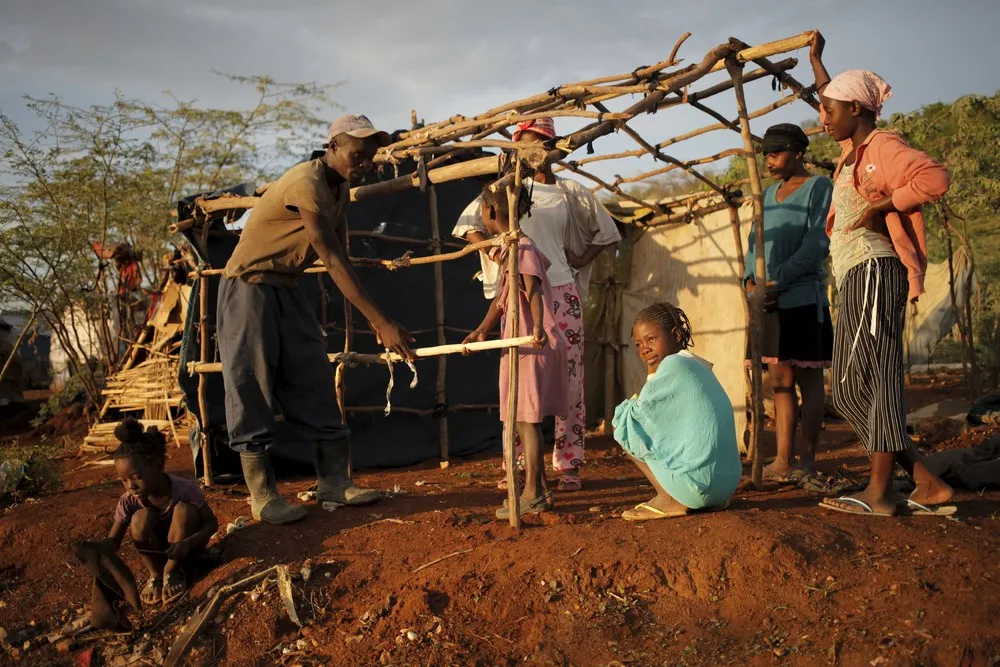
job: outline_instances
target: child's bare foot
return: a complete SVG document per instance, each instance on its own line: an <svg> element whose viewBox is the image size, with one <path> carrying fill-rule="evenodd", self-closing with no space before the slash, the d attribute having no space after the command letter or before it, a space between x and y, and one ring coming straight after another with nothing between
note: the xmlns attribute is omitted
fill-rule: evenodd
<svg viewBox="0 0 1000 667"><path fill-rule="evenodd" d="M895 516L897 509L896 504L891 497L880 496L867 490L839 498L824 498L820 505L838 511L854 514L884 516Z"/></svg>
<svg viewBox="0 0 1000 667"><path fill-rule="evenodd" d="M143 604L150 606L158 604L162 599L162 594L163 582L162 577L158 575L154 575L147 581L140 594L140 598Z"/></svg>
<svg viewBox="0 0 1000 667"><path fill-rule="evenodd" d="M186 576L181 569L176 568L164 575L162 590L162 600L165 605L173 602L185 594L188 588Z"/></svg>

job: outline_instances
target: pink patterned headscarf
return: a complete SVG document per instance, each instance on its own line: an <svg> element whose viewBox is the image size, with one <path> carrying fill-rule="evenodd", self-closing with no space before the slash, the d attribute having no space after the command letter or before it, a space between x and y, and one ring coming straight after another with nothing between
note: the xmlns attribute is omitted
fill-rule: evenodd
<svg viewBox="0 0 1000 667"><path fill-rule="evenodd" d="M517 124L513 137L514 142L519 140L522 133L528 131L538 134L549 139L555 138L555 128L553 119L550 116L532 120L524 121Z"/></svg>
<svg viewBox="0 0 1000 667"><path fill-rule="evenodd" d="M884 102L892 97L891 88L887 82L878 75L868 70L848 70L834 77L822 93L828 98L847 102L858 102L861 106L874 111L877 121L881 116L881 112Z"/></svg>

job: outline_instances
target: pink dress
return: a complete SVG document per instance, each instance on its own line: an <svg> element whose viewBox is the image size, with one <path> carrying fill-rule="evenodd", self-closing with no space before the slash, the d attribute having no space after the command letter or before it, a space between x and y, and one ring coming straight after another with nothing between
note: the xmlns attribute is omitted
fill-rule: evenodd
<svg viewBox="0 0 1000 667"><path fill-rule="evenodd" d="M521 237L518 247L518 269L520 274L535 276L541 283L544 314L544 327L548 340L545 347L538 349L528 346L514 349L519 355L519 374L517 422L539 423L547 416L566 415L568 408L567 371L567 343L557 327L552 310L553 297L552 288L546 276L547 262L528 237ZM497 304L502 314L501 327L503 338L533 335L534 324L526 293L520 289L520 313L518 330L514 331L508 313L509 283L506 271L502 271L497 294ZM499 378L500 396L500 419L507 422L507 410L510 348L502 353ZM501 257L500 266L505 267L506 250Z"/></svg>

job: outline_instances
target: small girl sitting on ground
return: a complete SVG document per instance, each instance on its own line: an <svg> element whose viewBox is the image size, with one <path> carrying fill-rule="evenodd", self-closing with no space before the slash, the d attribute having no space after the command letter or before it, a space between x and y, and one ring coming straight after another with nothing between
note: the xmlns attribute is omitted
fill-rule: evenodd
<svg viewBox="0 0 1000 667"><path fill-rule="evenodd" d="M544 459L541 423L544 417L566 414L568 406L567 375L567 344L557 328L552 310L552 289L546 275L547 262L528 237L520 236L517 249L519 279L516 287L520 298L518 330L513 330L513 323L507 312L510 287L506 271L501 271L501 281L496 295L481 325L465 339L466 343L484 341L500 320L503 338L534 336L533 348L505 349L502 354L499 378L500 390L500 419L506 424L510 355L518 355L519 377L516 432L522 444L525 464L525 480L519 504L520 515L550 510L553 505L553 498L547 487L544 476ZM484 224L493 236L499 236L508 229L509 209L506 193L502 191L495 193L486 185L481 198L481 213ZM517 205L519 218L529 211L531 203L529 192L522 187ZM496 512L497 519L509 518L509 505L505 502ZM498 258L501 267L505 267L509 248L504 246ZM504 442L505 449L513 444Z"/></svg>
<svg viewBox="0 0 1000 667"><path fill-rule="evenodd" d="M141 593L143 604L172 603L186 592L188 585L182 566L183 561L202 551L218 528L218 522L196 482L164 472L167 439L153 426L144 431L142 425L134 419L127 419L118 424L114 433L121 444L113 454L116 470L126 490L119 500L114 515L114 523L104 543L116 552L128 531L140 556L151 575Z"/></svg>
<svg viewBox="0 0 1000 667"><path fill-rule="evenodd" d="M679 517L693 510L723 507L740 482L741 470L732 403L711 369L711 364L686 350L693 345L689 320L682 310L668 303L657 303L639 312L633 327L634 343L649 372L646 383L638 395L617 406L613 420L614 436L657 491L655 498L622 513L624 520L639 521Z"/></svg>

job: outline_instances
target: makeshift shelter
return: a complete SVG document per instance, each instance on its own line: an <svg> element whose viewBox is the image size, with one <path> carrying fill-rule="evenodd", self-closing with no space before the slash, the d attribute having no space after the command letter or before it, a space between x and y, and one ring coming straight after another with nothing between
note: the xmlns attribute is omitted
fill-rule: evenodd
<svg viewBox="0 0 1000 667"><path fill-rule="evenodd" d="M430 222L430 254L424 256L354 257L355 265L399 271L396 284L401 289L416 274L411 267L434 264L432 288L418 294L428 313L433 292L434 332L439 345L448 341L446 316L455 317L445 298L443 261L461 259L485 246L475 245L455 253L443 253L437 199L445 184L473 177L499 177L492 187L513 197L533 172L551 163L591 181L604 190L650 211L635 216L635 223L648 227L685 222L706 212L689 210L701 195L679 203L644 202L623 190L620 186L681 168L709 190L716 210L728 210L736 263L742 263L738 207L743 195L732 186L722 187L695 167L740 154L747 159L754 225L758 247L757 282L764 285L762 190L753 145L760 139L751 132L750 120L801 98L818 109L813 93L787 73L798 63L793 57L776 63L767 58L809 46L817 33L811 32L753 48L734 38L708 52L700 62L680 67L676 56L687 35L680 39L667 60L626 73L558 87L534 96L497 107L474 117L459 116L402 133L392 145L380 150L376 160L402 174L386 180L352 188L351 199L358 202L416 190L425 193ZM222 271L210 255L208 241L218 230L217 221L254 207L256 197L247 192L195 199L175 227L200 244L203 262L195 273L201 283L214 280ZM217 381L222 364L214 363L209 326L214 312L209 290L200 290L195 318L199 325L199 362L188 364L183 370L198 377L199 418L202 425L214 424L207 400L209 383ZM716 123L652 144L628 124L637 116L687 104L709 115ZM540 146L510 142L507 128L519 122L544 117L569 117L589 121L582 128ZM740 133L739 147L685 163L664 152L672 144L712 131L729 129ZM608 182L582 168L590 162L650 155L668 166L634 177ZM392 355L352 355L363 339L363 328L354 326L349 308L344 319L346 352L330 356L339 365L337 390L342 402L345 396L344 365L354 363L393 363ZM606 358L615 357L622 344L617 304L622 294L617 279L608 279L605 292ZM747 111L743 84L771 76L792 93L755 112ZM754 481L760 483L759 441L763 430L761 403L761 370L758 363L752 372L753 420L750 442ZM592 145L600 138L618 130L636 142L636 150L598 155ZM421 415L436 419L442 463L448 462L451 410L424 409ZM453 362L438 356L435 384L436 405L450 406L447 368ZM736 94L736 117L726 116L704 104L706 99L730 90ZM751 348L759 349L763 290L759 290L749 311ZM510 219L509 232L485 245L514 244L520 232L516 218ZM725 70L727 79L693 93L689 87L707 76ZM508 449L509 500L515 509L518 502L512 452ZM583 146L595 154L576 160L566 158ZM614 364L606 364L607 387L613 387ZM510 386L517 387L517 364L511 364ZM406 238L400 242L416 248L429 242ZM516 275L516 253L510 253L509 275ZM709 226L705 238L718 239L721 232ZM478 151L499 150L500 154L477 157ZM509 422L505 440L512 440L513 420ZM511 317L518 317L516 297L511 305ZM511 409L516 409L516 392L510 392ZM743 67L752 61L758 68L746 73ZM206 465L206 482L211 483L211 465ZM324 266L313 266L309 272L324 273ZM511 522L517 525L517 511L511 511ZM605 410L617 396L609 395ZM211 442L200 451L212 451ZM258 196L266 185L253 191Z"/></svg>
<svg viewBox="0 0 1000 667"><path fill-rule="evenodd" d="M348 214L350 250L365 289L395 318L406 324L416 339L416 347L460 342L478 325L485 308L479 283L473 277L478 263L471 253L454 262L411 267L403 273L385 271L381 261L415 251L462 250L465 244L440 241L438 219L454 220L481 189L481 182L465 180L447 183L434 190L432 209L429 195L414 189L352 204ZM467 455L498 445L500 433L496 393L498 352L463 359L460 365L419 364L417 385L413 390L406 389L410 372L405 367L396 370L398 387L392 396L392 416L385 418L387 372L384 364L343 369L340 378L349 378L340 394L352 433L355 466L404 466L448 453ZM382 352L367 324L353 309L349 311L326 272L303 275L298 287L315 306L315 315L326 333L331 353L349 350L365 353ZM203 406L206 417L202 422L220 471L238 471L238 460L227 451L223 384L219 374L201 376L181 371L180 382L189 406ZM199 264L217 272L226 263L238 239L239 231L224 224L243 213L237 209L197 227L189 216L197 214L195 197L179 204L178 216L192 221L173 226L187 237ZM212 335L218 280L213 273L204 281L208 286L203 298L200 280L193 286L193 302L207 304L204 324L193 308L185 328L184 363L218 360ZM279 419L276 445L271 451L280 457L305 462L311 461L311 448L293 429ZM252 192L252 186L238 186L204 201L225 201L226 196ZM438 292L448 306L447 315L427 306L430 296ZM399 166L404 173L416 167L410 164ZM202 346L201 331L205 331L209 344Z"/></svg>

